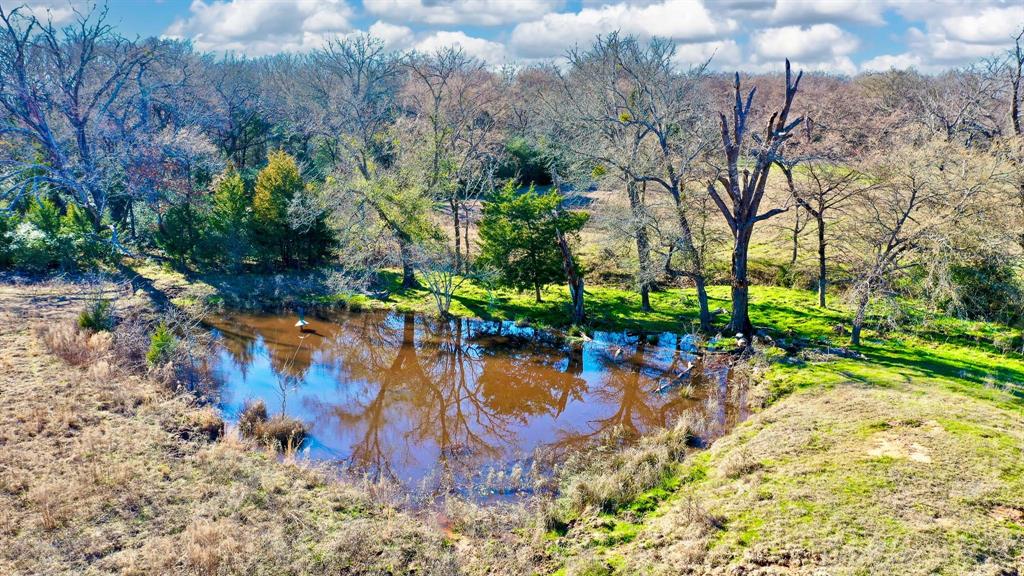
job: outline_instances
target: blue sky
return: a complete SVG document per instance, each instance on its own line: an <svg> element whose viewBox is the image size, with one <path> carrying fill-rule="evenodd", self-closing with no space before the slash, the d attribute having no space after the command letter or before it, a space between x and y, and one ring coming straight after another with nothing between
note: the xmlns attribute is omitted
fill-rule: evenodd
<svg viewBox="0 0 1024 576"><path fill-rule="evenodd" d="M574 44L587 42L597 34L619 30L644 37L655 36L672 38L678 45L677 60L682 64L699 62L713 55L712 67L756 71L779 69L785 56L807 69L849 74L865 70L914 67L927 72L958 66L1005 50L1024 25L1024 0L927 1L919 0L647 0L629 2L583 0L291 0L109 0L110 17L124 35L154 35L188 39L203 51L239 53L254 56L277 52L312 50L333 36L365 32L375 34L396 49L431 49L454 43L494 65L559 57ZM88 5L80 0L33 0L28 3L36 11L48 9L56 22L72 17L70 7Z"/></svg>

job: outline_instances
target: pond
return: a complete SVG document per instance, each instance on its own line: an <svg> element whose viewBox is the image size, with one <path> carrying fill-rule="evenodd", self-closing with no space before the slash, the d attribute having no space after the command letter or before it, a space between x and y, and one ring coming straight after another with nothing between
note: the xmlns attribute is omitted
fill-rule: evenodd
<svg viewBox="0 0 1024 576"><path fill-rule="evenodd" d="M300 332L295 314L226 313L207 320L221 344L214 369L220 384L220 404L228 421L236 421L246 402L262 398L271 414L284 413L306 422L310 432L301 452L310 458L329 461L371 476L395 480L414 490L515 494L529 490L525 477L538 474L541 461L551 464L572 450L589 446L611 433L626 439L672 424L688 410L702 423L702 438L712 439L746 417L745 386L732 384L729 355L702 354L691 335L597 332L589 342L567 344L547 333L509 323L461 319L444 320L410 314L375 311L332 314L314 319Z"/></svg>

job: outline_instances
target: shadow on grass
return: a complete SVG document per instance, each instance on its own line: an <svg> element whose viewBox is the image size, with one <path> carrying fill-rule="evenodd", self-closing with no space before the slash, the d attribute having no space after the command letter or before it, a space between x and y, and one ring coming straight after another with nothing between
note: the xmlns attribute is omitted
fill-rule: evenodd
<svg viewBox="0 0 1024 576"><path fill-rule="evenodd" d="M981 359L975 360L962 356L956 359L940 356L929 351L916 348L912 350L894 346L884 347L874 345L864 351L871 365L892 370L902 375L911 371L920 377L970 383L976 385L988 385L992 379L1009 385L1011 393L1018 398L1024 398L1024 390L1019 383L1024 381L1024 367L1015 367L1007 364L993 365Z"/></svg>

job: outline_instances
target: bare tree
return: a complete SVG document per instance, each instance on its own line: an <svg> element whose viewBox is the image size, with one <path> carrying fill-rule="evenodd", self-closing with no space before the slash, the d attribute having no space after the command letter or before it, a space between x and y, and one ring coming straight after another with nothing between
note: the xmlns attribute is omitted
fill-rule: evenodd
<svg viewBox="0 0 1024 576"><path fill-rule="evenodd" d="M692 165L711 145L713 132L710 123L704 121L708 104L701 88L704 72L704 65L682 73L677 71L673 63L676 48L673 42L656 39L644 46L633 40L624 41L621 50L614 52L620 69L632 91L632 96L621 102L620 118L647 131L642 150L644 161L634 178L641 182L657 184L670 197L677 227L670 244L674 252L682 255L683 269L677 273L691 280L695 285L699 308L699 319L702 330L710 330L711 320L706 289L703 256L695 244L693 230L687 215L688 201L684 193L685 184L692 178ZM675 271L667 261L666 272Z"/></svg>
<svg viewBox="0 0 1024 576"><path fill-rule="evenodd" d="M751 90L744 101L741 94L739 73L735 74L734 91L735 101L732 113L732 129L725 114L720 114L721 132L727 164L725 174L719 173L716 179L708 184L708 192L722 213L734 238L732 257L732 306L731 329L743 334L750 343L753 330L749 318L748 248L755 224L783 212L787 208L774 208L762 213L760 209L771 166L785 163L781 149L803 118L789 122L790 110L802 76L802 72L793 80L790 63L787 58L785 77L786 85L784 105L769 118L764 136L752 135L753 145L746 151L747 123L756 89ZM740 158L745 151L753 157L753 167L740 170ZM725 200L716 189L716 182L722 186Z"/></svg>
<svg viewBox="0 0 1024 576"><path fill-rule="evenodd" d="M502 115L498 79L487 69L482 61L470 56L457 47L448 47L429 54L413 54L405 61L411 81L405 86L406 100L419 121L413 137L422 151L421 163L427 190L450 211L456 265L465 270L470 254L469 233L469 201L489 188L500 142L498 138L499 119Z"/></svg>
<svg viewBox="0 0 1024 576"><path fill-rule="evenodd" d="M147 128L145 118L127 117L136 113L129 93L140 85L148 64L159 55L158 46L144 46L120 37L106 21L106 9L78 16L72 24L58 30L51 22L43 22L20 7L8 12L0 8L0 105L5 113L0 119L0 134L25 146L22 155L4 157L0 178L4 185L1 194L15 201L24 193L37 193L41 186L48 186L60 192L86 212L98 231L108 206L108 191L117 185L134 142L128 142L124 131Z"/></svg>
<svg viewBox="0 0 1024 576"><path fill-rule="evenodd" d="M706 141L700 130L704 99L699 89L703 67L687 73L676 72L672 62L675 48L671 42L655 40L643 46L634 38L612 34L597 38L591 49L569 51L569 70L550 70L557 80L545 103L545 111L551 125L549 130L567 163L578 179L596 178L610 180L625 190L629 209L623 228L635 244L638 261L636 280L644 310L650 310L650 292L656 285L658 270L654 263L655 242L652 237L657 227L647 199L648 183L672 198L678 230L672 243L685 262L680 274L692 280L698 288L702 326L710 325L701 256L694 246L691 228L687 219L683 189L691 174L691 164L703 151Z"/></svg>
<svg viewBox="0 0 1024 576"><path fill-rule="evenodd" d="M922 112L920 119L929 130L940 135L950 142L957 140L968 146L978 143L985 144L1002 134L1005 124L998 104L1005 89L998 72L1002 64L995 60L984 60L964 68L951 71L935 76L921 76L917 90L910 94L919 101Z"/></svg>
<svg viewBox="0 0 1024 576"><path fill-rule="evenodd" d="M266 118L267 104L263 88L266 79L258 63L233 57L215 62L208 56L205 61L207 88L210 93L210 102L215 113L208 128L214 140L234 166L240 170L252 166L258 166L266 156L269 123Z"/></svg>
<svg viewBox="0 0 1024 576"><path fill-rule="evenodd" d="M461 265L455 257L454 251L449 246L422 246L417 249L417 267L425 285L434 300L439 315L443 318L449 317L452 299L456 290L466 281L467 277L462 274Z"/></svg>
<svg viewBox="0 0 1024 576"><path fill-rule="evenodd" d="M926 236L934 229L937 219L922 220L920 217L925 210L936 207L939 200L937 188L931 177L930 158L918 156L912 166L901 166L893 163L877 166L873 172L882 182L861 202L846 234L848 262L855 275L851 293L855 306L851 335L851 345L859 346L868 306L874 296L889 290L896 274L906 270L912 265L910 258L922 246Z"/></svg>
<svg viewBox="0 0 1024 576"><path fill-rule="evenodd" d="M401 62L396 54L389 52L381 41L367 36L356 36L329 42L323 49L309 56L305 66L300 68L303 74L303 89L295 96L300 102L295 111L306 117L322 137L329 140L338 185L334 189L334 205L352 217L362 213L351 210L352 204L369 210L398 243L403 288L418 286L415 274L415 245L419 236L427 227L420 213L429 207L423 206L421 188L410 181L410 173L397 165L400 156L396 120L400 107L398 99L403 79Z"/></svg>
<svg viewBox="0 0 1024 576"><path fill-rule="evenodd" d="M994 223L999 221L1007 196L1003 195L999 184L1001 167L982 153L949 142L929 142L922 145L885 152L883 157L871 164L868 172L874 181L845 212L842 256L853 277L851 292L855 306L851 343L858 346L869 303L879 295L893 294L898 280L903 274L916 268L930 275L966 251L977 251L984 245L1012 244Z"/></svg>
<svg viewBox="0 0 1024 576"><path fill-rule="evenodd" d="M827 270L827 225L834 212L840 211L850 200L865 189L865 176L853 169L826 161L814 161L805 163L805 170L795 179L792 165L780 162L780 169L785 175L790 192L797 204L805 210L815 221L817 237L818 283L818 306L826 308ZM795 239L793 252L795 261L796 250ZM796 225L799 229L799 217Z"/></svg>

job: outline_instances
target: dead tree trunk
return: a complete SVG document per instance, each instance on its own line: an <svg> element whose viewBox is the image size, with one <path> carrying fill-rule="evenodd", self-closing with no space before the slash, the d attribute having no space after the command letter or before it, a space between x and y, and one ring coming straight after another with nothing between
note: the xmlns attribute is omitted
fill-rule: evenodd
<svg viewBox="0 0 1024 576"><path fill-rule="evenodd" d="M763 213L759 212L771 166L781 160L781 148L791 135L793 130L803 119L788 122L789 112L803 73L792 79L790 62L786 60L786 99L782 109L771 116L763 136L751 151L755 161L753 168L740 170L739 162L747 132L747 121L756 89L751 90L744 101L741 95L739 73L735 77L735 101L732 113L732 129L725 114L720 114L721 132L727 163L727 174L719 176L708 185L708 191L723 215L734 237L732 264L732 317L729 328L746 336L746 342L752 342L752 326L749 319L749 285L747 272L749 243L756 223L783 212L787 208L776 208ZM716 189L716 182L722 185L725 198Z"/></svg>

